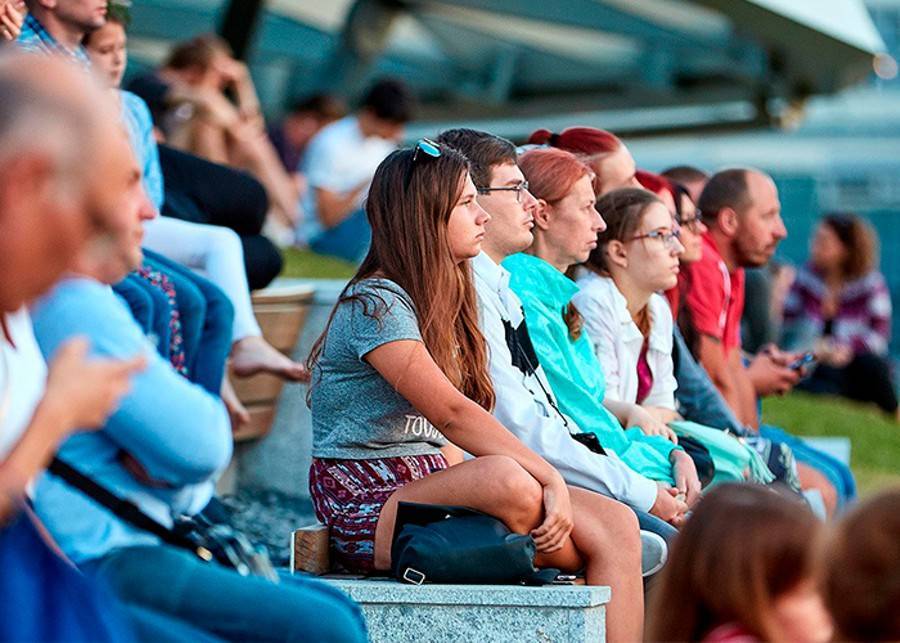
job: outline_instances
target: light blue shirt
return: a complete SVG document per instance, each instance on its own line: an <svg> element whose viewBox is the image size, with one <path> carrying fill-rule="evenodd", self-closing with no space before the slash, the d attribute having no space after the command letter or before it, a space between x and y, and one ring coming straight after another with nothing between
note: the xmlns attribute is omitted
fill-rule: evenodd
<svg viewBox="0 0 900 643"><path fill-rule="evenodd" d="M153 131L153 123L149 109L143 99L128 91L120 90L119 94L122 104L122 117L128 133L132 149L142 169L143 184L147 194L158 212L164 203L164 183L159 158L158 147Z"/></svg>
<svg viewBox="0 0 900 643"><path fill-rule="evenodd" d="M123 302L106 286L88 278L66 278L32 310L35 334L42 353L48 360L66 340L79 335L90 339L92 357L128 358L143 352L149 366L131 380L131 389L100 431L76 433L63 443L58 456L114 493L133 501L147 514L163 524L172 525L172 515L197 513L213 495L215 479L231 459L232 440L228 416L221 400L177 374L148 343ZM55 476L45 473L37 481L33 497L36 511L66 555L77 563L99 557L119 547L159 543L155 537L130 526ZM150 486L133 477L121 462L122 453L129 453L144 467L151 479L164 484Z"/></svg>

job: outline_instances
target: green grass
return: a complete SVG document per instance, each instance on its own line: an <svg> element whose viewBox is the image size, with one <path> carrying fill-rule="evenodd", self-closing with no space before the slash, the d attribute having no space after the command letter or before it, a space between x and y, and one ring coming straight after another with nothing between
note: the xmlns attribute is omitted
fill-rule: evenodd
<svg viewBox="0 0 900 643"><path fill-rule="evenodd" d="M285 264L281 274L282 277L291 278L342 279L349 279L355 272L355 265L339 259L318 255L310 251L289 248L284 250L284 256Z"/></svg>
<svg viewBox="0 0 900 643"><path fill-rule="evenodd" d="M900 426L873 407L824 396L813 396L801 393L793 393L785 398L768 398L763 404L763 418L766 423L782 427L797 435L804 436L845 436L851 439L851 466L856 476L862 495L893 485L900 485Z"/></svg>

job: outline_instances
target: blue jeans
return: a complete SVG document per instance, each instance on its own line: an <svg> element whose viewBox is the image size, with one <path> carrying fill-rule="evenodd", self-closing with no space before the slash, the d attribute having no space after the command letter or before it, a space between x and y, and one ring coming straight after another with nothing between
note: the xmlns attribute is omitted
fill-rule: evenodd
<svg viewBox="0 0 900 643"><path fill-rule="evenodd" d="M792 435L782 429L767 425L760 425L760 435L773 441L787 444L793 452L797 461L809 465L824 475L837 491L839 508L856 497L856 482L849 467L835 458L810 446L800 438Z"/></svg>
<svg viewBox="0 0 900 643"><path fill-rule="evenodd" d="M678 384L675 394L681 415L688 421L719 429L729 429L741 436L745 432L742 426L703 368L693 357L677 325L675 325L673 336L673 357L676 379Z"/></svg>
<svg viewBox="0 0 900 643"><path fill-rule="evenodd" d="M319 254L334 256L356 263L360 263L368 251L371 241L371 229L364 210L360 209L352 213L343 221L332 228L323 230L314 238L310 242L310 249Z"/></svg>
<svg viewBox="0 0 900 643"><path fill-rule="evenodd" d="M143 279L132 273L113 286L114 292L123 299L130 309L133 317L141 328L144 333L156 347L158 353L167 361L170 357L170 328L171 308L168 299L163 291L153 286Z"/></svg>
<svg viewBox="0 0 900 643"><path fill-rule="evenodd" d="M186 363L190 380L200 385L215 396L219 394L224 376L225 362L230 351L234 316L233 306L224 293L210 281L157 253L145 250L145 262L166 275L173 283L181 321Z"/></svg>
<svg viewBox="0 0 900 643"><path fill-rule="evenodd" d="M663 538L670 547L678 534L678 530L670 524L655 516L649 513L633 509L638 517L640 529L655 533Z"/></svg>
<svg viewBox="0 0 900 643"><path fill-rule="evenodd" d="M276 585L258 577L245 577L214 563L205 563L185 551L164 545L121 548L81 566L85 572L104 581L123 602L161 613L215 636L234 641L336 641L358 643L366 642L366 627L360 608L341 592L321 581L307 577L283 578L281 584Z"/></svg>

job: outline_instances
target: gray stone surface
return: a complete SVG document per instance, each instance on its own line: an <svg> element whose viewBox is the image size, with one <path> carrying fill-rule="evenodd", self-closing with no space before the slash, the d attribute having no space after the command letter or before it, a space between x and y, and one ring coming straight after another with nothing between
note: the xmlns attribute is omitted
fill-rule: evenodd
<svg viewBox="0 0 900 643"><path fill-rule="evenodd" d="M611 595L608 587L555 586L545 587L452 585L431 585L415 586L386 581L329 579L361 605L365 614L372 643L428 641L548 642L592 642L605 640L605 606Z"/></svg>
<svg viewBox="0 0 900 643"><path fill-rule="evenodd" d="M238 493L248 490L270 490L289 496L304 499L309 507L308 513L312 514L308 489L308 472L311 460L311 418L306 403L306 385L288 384L283 389L271 432L262 440L237 446L235 457L237 461L236 488ZM323 330L339 293L346 283L341 280L278 280L275 285L309 284L315 287L314 301L292 357L297 360L305 360L312 346Z"/></svg>

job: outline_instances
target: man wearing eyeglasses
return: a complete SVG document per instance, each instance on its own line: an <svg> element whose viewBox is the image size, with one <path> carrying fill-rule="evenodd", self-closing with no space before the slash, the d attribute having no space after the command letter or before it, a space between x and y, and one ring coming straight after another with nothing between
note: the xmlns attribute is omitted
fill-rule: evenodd
<svg viewBox="0 0 900 643"><path fill-rule="evenodd" d="M617 499L636 510L642 527L668 540L677 532L667 522L685 507L655 482L633 471L614 455L606 453L598 441L590 445L584 443L585 435L572 419L562 413L557 405L530 339L519 299L509 287L509 274L500 264L504 259L529 247L533 241L534 213L537 203L516 163L516 150L509 141L487 133L466 129L456 129L443 132L437 141L463 152L469 158L471 175L479 194L478 203L492 216L486 227L482 253L472 260L480 314L479 324L489 348L489 369L496 396L494 414L500 422L560 471L568 483ZM651 574L660 564L666 550L661 541L644 535L644 571Z"/></svg>

